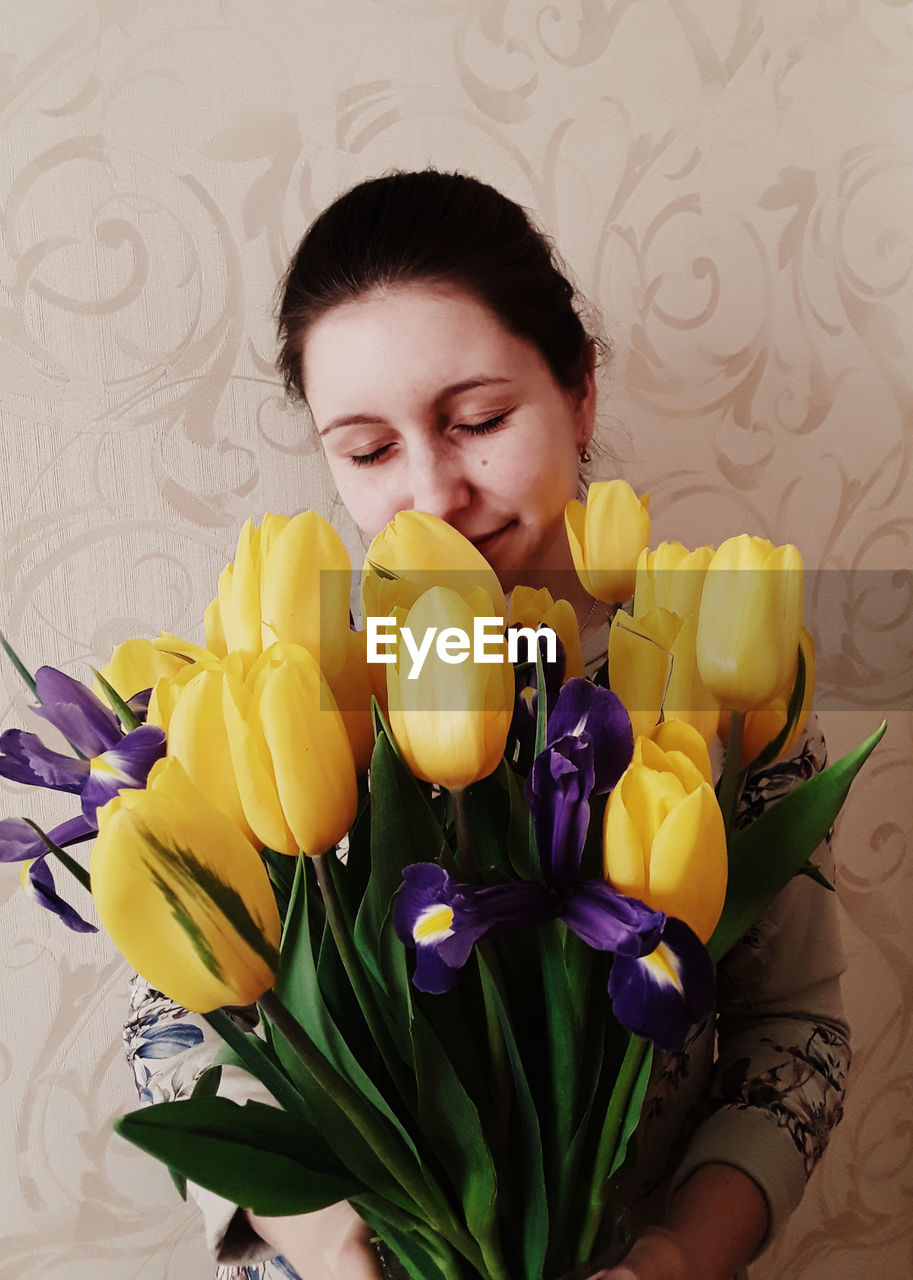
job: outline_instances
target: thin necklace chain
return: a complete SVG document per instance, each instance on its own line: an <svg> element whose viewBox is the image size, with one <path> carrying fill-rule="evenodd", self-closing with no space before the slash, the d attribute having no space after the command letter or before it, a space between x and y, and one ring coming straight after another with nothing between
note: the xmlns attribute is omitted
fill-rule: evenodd
<svg viewBox="0 0 913 1280"><path fill-rule="evenodd" d="M598 603L598 600L594 597L592 605L585 619L580 628L581 633L585 630L594 617Z"/></svg>

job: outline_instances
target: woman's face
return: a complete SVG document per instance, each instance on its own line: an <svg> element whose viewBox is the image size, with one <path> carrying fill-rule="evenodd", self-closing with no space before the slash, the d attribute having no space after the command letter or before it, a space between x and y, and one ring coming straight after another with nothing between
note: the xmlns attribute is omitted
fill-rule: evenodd
<svg viewBox="0 0 913 1280"><path fill-rule="evenodd" d="M536 345L507 331L498 317L472 295L450 285L414 284L372 294L328 311L309 329L302 358L306 395L340 497L365 536L372 538L402 509L416 509L441 517L472 541L493 566L507 589L519 583L542 586L572 568L562 515L565 503L576 494L579 452L593 433L594 394L591 376L579 394L568 393L556 381Z"/></svg>

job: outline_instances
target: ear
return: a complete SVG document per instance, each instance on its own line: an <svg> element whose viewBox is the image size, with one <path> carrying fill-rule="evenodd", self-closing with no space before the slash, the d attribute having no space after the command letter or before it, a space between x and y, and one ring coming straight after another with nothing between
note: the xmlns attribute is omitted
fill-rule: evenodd
<svg viewBox="0 0 913 1280"><path fill-rule="evenodd" d="M595 426L596 392L595 374L597 351L595 342L591 339L587 342L586 359L586 371L580 387L574 391L575 409L577 420L577 441L578 449L586 448L592 438Z"/></svg>

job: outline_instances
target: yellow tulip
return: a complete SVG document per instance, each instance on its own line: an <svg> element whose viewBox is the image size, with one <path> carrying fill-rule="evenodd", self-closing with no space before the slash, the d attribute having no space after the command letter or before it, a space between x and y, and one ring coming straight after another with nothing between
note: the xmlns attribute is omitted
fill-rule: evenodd
<svg viewBox="0 0 913 1280"><path fill-rule="evenodd" d="M151 985L191 1011L206 1013L225 1005L248 1005L273 986L278 960L280 921L268 876L259 855L241 832L194 787L177 761L165 759L154 767L145 790L124 791L99 811L99 833L90 859L93 897L101 923L125 958Z"/></svg>
<svg viewBox="0 0 913 1280"><path fill-rule="evenodd" d="M140 692L153 687L159 678L175 674L191 663L211 655L204 649L164 632L155 640L137 638L127 640L116 647L108 663L99 672L123 699L127 700Z"/></svg>
<svg viewBox="0 0 913 1280"><path fill-rule="evenodd" d="M223 709L235 776L245 817L263 842L283 853L321 855L338 843L353 824L357 807L357 784L353 754L345 726L330 689L312 655L300 645L275 644L263 653L243 683L229 680L225 685Z"/></svg>
<svg viewBox="0 0 913 1280"><path fill-rule="evenodd" d="M714 555L706 573L700 606L697 637L697 660L703 683L720 704L730 710L745 711L764 708L794 680L803 610L802 559L797 549L790 545L775 547L765 539L742 535L725 542Z"/></svg>
<svg viewBox="0 0 913 1280"><path fill-rule="evenodd" d="M709 752L698 731L675 720L660 725L650 737L638 737L632 761L609 797L604 820L604 871L614 888L688 924L704 943L710 938L721 914L725 898L728 864L724 823L711 783Z"/></svg>
<svg viewBox="0 0 913 1280"><path fill-rule="evenodd" d="M369 767L375 741L371 703L372 696L376 697L385 712L387 703L385 669L382 664L367 662L366 632L350 630L347 638L344 663L341 673L330 685L348 735L358 773L366 773Z"/></svg>
<svg viewBox="0 0 913 1280"><path fill-rule="evenodd" d="M365 557L361 589L363 618L393 616L396 605L409 610L423 592L435 585L442 585L465 596L479 586L491 597L493 616L505 617L505 604L503 591L493 569L471 542L440 518L420 511L406 510L400 512L371 543Z"/></svg>
<svg viewBox="0 0 913 1280"><path fill-rule="evenodd" d="M565 507L565 523L571 552L578 577L589 594L607 603L626 601L633 595L638 559L650 540L649 494L638 496L624 480L594 483L588 489L586 507L575 499Z"/></svg>
<svg viewBox="0 0 913 1280"><path fill-rule="evenodd" d="M708 747L716 735L720 713L719 706L703 685L697 666L695 650L697 619L693 614L684 619L664 608L655 607L644 615L632 617L619 610L611 623L608 654L610 687L621 699L630 716L635 735L650 733L661 717L684 721L698 729Z"/></svg>
<svg viewBox="0 0 913 1280"><path fill-rule="evenodd" d="M709 545L690 551L679 543L662 542L652 553L644 549L638 560L633 605L634 617L642 617L656 608L664 608L676 614L683 620L698 613L705 574L714 551Z"/></svg>
<svg viewBox="0 0 913 1280"><path fill-rule="evenodd" d="M630 717L635 736L649 734L660 718L673 664L672 650L681 625L680 619L666 609L654 609L647 618L635 619L619 609L610 626L608 653L609 686L621 700Z"/></svg>
<svg viewBox="0 0 913 1280"><path fill-rule="evenodd" d="M739 768L746 769L786 728L788 707L793 688L789 688L776 697L768 708L746 712ZM811 634L803 627L800 636L800 643L805 665L805 683L802 702L777 754L773 759L779 759L792 749L805 727L811 710L815 681L815 650ZM730 714L725 712L720 715L719 734L724 746L729 746Z"/></svg>
<svg viewBox="0 0 913 1280"><path fill-rule="evenodd" d="M157 681L150 700L147 721L165 730L167 756L179 761L192 781L207 797L210 803L224 813L249 841L256 842L256 837L245 816L232 757L223 709L223 687L228 676L240 681L242 670L242 655L235 653L222 660L212 658L188 665L174 675Z"/></svg>
<svg viewBox="0 0 913 1280"><path fill-rule="evenodd" d="M446 663L432 649L416 679L410 679L411 659L400 642L397 662L387 666L389 720L394 738L410 770L418 777L455 791L491 774L502 760L513 709L514 687L513 670L504 653L503 660L489 663L475 662L471 653L463 663ZM489 595L479 587L465 598L448 588L433 587L420 597L401 620L417 638L424 636L428 627L455 627L472 638L475 617L498 616Z"/></svg>
<svg viewBox="0 0 913 1280"><path fill-rule="evenodd" d="M240 531L234 562L226 567L220 577L218 597L207 609L205 619L207 644L216 653L240 652L246 669L273 642L301 644L320 662L329 678L336 678L344 665L343 633L349 629L350 559L341 538L326 520L311 510L292 517L267 514L258 529L249 520Z"/></svg>
<svg viewBox="0 0 913 1280"><path fill-rule="evenodd" d="M548 590L544 588L536 590L519 584L511 593L509 621L510 625L527 627L535 629L542 624L554 630L563 647L566 661L565 679L584 676L585 666L582 651L579 626L573 607L569 601L561 599L555 601Z"/></svg>

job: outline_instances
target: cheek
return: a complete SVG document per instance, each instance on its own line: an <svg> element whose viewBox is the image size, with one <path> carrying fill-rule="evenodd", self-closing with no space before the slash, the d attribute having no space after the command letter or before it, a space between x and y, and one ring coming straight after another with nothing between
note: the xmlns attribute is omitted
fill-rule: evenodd
<svg viewBox="0 0 913 1280"><path fill-rule="evenodd" d="M327 458L328 467L339 497L350 516L363 535L370 540L383 529L397 512L392 510L382 482L377 477L372 468L357 469L351 465Z"/></svg>

